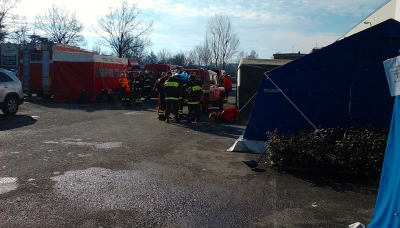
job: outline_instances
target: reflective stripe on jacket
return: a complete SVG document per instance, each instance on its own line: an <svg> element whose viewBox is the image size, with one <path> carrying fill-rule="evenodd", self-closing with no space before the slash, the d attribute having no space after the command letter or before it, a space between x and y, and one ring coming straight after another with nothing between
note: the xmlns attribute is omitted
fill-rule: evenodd
<svg viewBox="0 0 400 228"><path fill-rule="evenodd" d="M189 81L189 82L185 84L185 100L187 104L197 104L199 103L202 92L202 88L199 85L199 84L194 81Z"/></svg>
<svg viewBox="0 0 400 228"><path fill-rule="evenodd" d="M174 77L171 77L164 83L165 97L166 100L179 100L180 97L182 97L181 86L182 86L182 82L178 79Z"/></svg>
<svg viewBox="0 0 400 228"><path fill-rule="evenodd" d="M123 77L119 79L120 84L122 89L123 89L127 92L130 92L129 81L126 77Z"/></svg>

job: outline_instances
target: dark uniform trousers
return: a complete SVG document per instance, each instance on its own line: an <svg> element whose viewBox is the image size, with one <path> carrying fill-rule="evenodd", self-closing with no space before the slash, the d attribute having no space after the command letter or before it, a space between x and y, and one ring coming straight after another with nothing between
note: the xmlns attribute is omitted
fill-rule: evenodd
<svg viewBox="0 0 400 228"><path fill-rule="evenodd" d="M143 87L142 80L136 77L133 83L133 88L134 92L133 97L136 106L141 106L142 104L142 89Z"/></svg>

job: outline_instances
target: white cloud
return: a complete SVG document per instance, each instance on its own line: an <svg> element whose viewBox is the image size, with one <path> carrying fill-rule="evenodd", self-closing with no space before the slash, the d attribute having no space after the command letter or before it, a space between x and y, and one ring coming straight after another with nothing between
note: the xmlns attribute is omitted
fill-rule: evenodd
<svg viewBox="0 0 400 228"><path fill-rule="evenodd" d="M188 50L202 43L205 35L205 27L208 20L216 14L228 15L241 40L242 49L248 52L253 49L259 53L260 57L269 58L274 52L291 52L294 44L296 51L309 52L316 44L325 46L337 39L358 22L388 0L332 0L328 1L316 0L209 0L198 1L190 0L185 1L181 0L128 0L128 4L137 3L138 8L142 10L141 19L146 22L153 21L154 25L153 31L150 37L154 44L152 48L155 52L163 48L167 48L174 52L182 50ZM119 8L122 1L94 0L70 0L66 1L52 0L21 0L16 11L20 15L25 15L33 20L35 15L48 9L53 4L76 12L86 28L97 24L97 18L106 15L110 7ZM85 31L83 35L94 36L89 31Z"/></svg>

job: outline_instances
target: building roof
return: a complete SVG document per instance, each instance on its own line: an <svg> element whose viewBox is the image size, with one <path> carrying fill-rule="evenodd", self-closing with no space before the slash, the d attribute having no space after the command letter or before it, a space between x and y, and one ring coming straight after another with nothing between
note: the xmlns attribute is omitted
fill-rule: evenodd
<svg viewBox="0 0 400 228"><path fill-rule="evenodd" d="M388 19L394 19L398 21L400 21L400 0L388 0L388 1L379 7L373 12L361 21L340 38L337 40L340 40L347 37L366 29L372 26L374 26Z"/></svg>
<svg viewBox="0 0 400 228"><path fill-rule="evenodd" d="M289 59L259 59L243 58L239 64L239 68L242 65L271 65L280 66L285 64L293 60Z"/></svg>

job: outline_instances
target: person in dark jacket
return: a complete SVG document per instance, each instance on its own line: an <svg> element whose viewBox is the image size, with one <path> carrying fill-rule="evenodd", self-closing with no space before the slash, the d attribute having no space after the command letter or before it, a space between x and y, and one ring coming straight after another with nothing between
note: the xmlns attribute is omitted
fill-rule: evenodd
<svg viewBox="0 0 400 228"><path fill-rule="evenodd" d="M224 75L223 82L224 80L225 95L224 100L226 101L228 100L229 94L232 90L232 82L230 76L231 75L226 75L225 77Z"/></svg>
<svg viewBox="0 0 400 228"><path fill-rule="evenodd" d="M196 82L196 79L195 74L190 73L192 74L189 77L189 81L185 84L184 97L186 105L187 103L188 109L188 117L187 122L189 123L194 122L192 123L197 123L199 120L199 103L202 92L202 89L198 82Z"/></svg>
<svg viewBox="0 0 400 228"><path fill-rule="evenodd" d="M151 98L151 80L152 78L150 74L143 74L143 72L141 72L139 76L141 76L143 81L143 93L142 93L145 100L150 100Z"/></svg>
<svg viewBox="0 0 400 228"><path fill-rule="evenodd" d="M139 76L139 73L134 73L133 75L133 79L131 82L131 87L133 91L133 94L134 98L133 98L135 102L135 106L142 106L142 101L141 96L143 88L143 82L142 77Z"/></svg>
<svg viewBox="0 0 400 228"><path fill-rule="evenodd" d="M165 92L166 108L165 114L166 122L169 123L169 116L171 112L171 109L174 114L175 121L178 123L180 122L178 111L179 109L179 101L182 96L183 96L182 89L182 81L175 77L171 75L166 81L164 85Z"/></svg>
<svg viewBox="0 0 400 228"><path fill-rule="evenodd" d="M165 119L166 102L165 97L165 90L164 85L166 81L172 74L171 72L165 73L167 72L163 72L161 76L163 76L162 77L158 79L154 85L153 90L157 92L158 94L158 119L164 121Z"/></svg>

